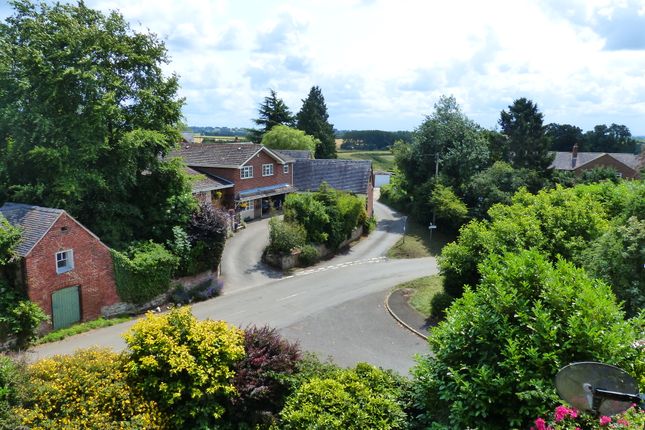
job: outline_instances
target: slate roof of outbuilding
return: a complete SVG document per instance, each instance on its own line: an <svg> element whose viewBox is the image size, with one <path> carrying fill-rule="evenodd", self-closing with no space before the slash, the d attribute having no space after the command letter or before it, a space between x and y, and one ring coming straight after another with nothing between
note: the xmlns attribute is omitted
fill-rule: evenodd
<svg viewBox="0 0 645 430"><path fill-rule="evenodd" d="M272 150L276 153L283 158L285 158L291 161L298 159L312 159L312 155L310 151L306 150Z"/></svg>
<svg viewBox="0 0 645 430"><path fill-rule="evenodd" d="M555 152L555 157L550 167L559 170L573 170L582 166L604 155L612 157L618 161L635 170L638 170L639 161L638 156L630 153L615 153L593 152L578 152L575 164L572 161L572 152Z"/></svg>
<svg viewBox="0 0 645 430"><path fill-rule="evenodd" d="M25 257L50 229L57 220L64 212L62 209L45 208L31 205L7 202L0 209L0 213L14 226L21 227L22 231L22 240L17 247L16 251L20 256Z"/></svg>
<svg viewBox="0 0 645 430"><path fill-rule="evenodd" d="M215 190L223 189L233 187L232 183L224 179L217 176L208 174L192 168L186 166L185 171L191 176L199 176L199 178L191 183L191 188L193 193L210 191Z"/></svg>
<svg viewBox="0 0 645 430"><path fill-rule="evenodd" d="M372 170L371 167L371 161L367 160L311 159L300 159L295 161L294 166L294 187L300 191L314 191L318 189L323 182L327 182L331 187L339 190L352 192L358 194L367 194Z"/></svg>
<svg viewBox="0 0 645 430"><path fill-rule="evenodd" d="M187 165L191 167L213 167L236 168L240 167L259 151L263 149L270 155L274 156L278 162L285 162L279 156L261 145L257 144L242 142L244 143L220 143L196 144L192 145L188 144L182 144L180 148L170 152L168 158L177 157L182 158Z"/></svg>

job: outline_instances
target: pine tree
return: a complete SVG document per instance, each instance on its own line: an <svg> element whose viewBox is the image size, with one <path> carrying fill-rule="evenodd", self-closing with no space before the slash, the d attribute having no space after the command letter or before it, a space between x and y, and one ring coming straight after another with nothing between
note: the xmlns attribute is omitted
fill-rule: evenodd
<svg viewBox="0 0 645 430"><path fill-rule="evenodd" d="M259 118L253 120L255 124L263 128L257 129L249 129L249 137L253 142L260 143L264 134L272 129L276 125L280 124L290 126L294 126L294 118L292 113L282 99L278 98L276 91L270 88L270 95L264 98L264 102L260 105L258 110L259 114Z"/></svg>
<svg viewBox="0 0 645 430"><path fill-rule="evenodd" d="M335 138L333 130L333 125L328 122L329 117L323 95L319 87L315 86L311 88L307 98L303 101L303 105L300 111L297 115L297 128L318 139L320 142L316 148L315 154L315 158L319 159L326 158L336 158Z"/></svg>

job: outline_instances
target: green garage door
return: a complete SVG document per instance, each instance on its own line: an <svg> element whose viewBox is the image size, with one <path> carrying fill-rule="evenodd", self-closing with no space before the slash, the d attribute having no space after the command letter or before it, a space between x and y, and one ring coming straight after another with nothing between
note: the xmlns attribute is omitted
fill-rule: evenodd
<svg viewBox="0 0 645 430"><path fill-rule="evenodd" d="M52 304L53 328L57 329L69 326L80 321L80 310L79 289L78 285L73 287L65 288L52 294Z"/></svg>

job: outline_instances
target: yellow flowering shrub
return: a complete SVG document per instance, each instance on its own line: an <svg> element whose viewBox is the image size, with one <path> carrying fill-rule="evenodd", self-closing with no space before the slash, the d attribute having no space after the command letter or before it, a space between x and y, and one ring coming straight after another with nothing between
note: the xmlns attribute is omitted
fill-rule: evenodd
<svg viewBox="0 0 645 430"><path fill-rule="evenodd" d="M124 357L106 349L88 349L76 351L73 355L56 356L50 359L41 360L28 368L30 397L21 406L13 409L23 425L33 430L46 429L78 430L87 429L164 429L164 420L155 403L144 399L139 391L128 386L124 365Z"/></svg>
<svg viewBox="0 0 645 430"><path fill-rule="evenodd" d="M127 369L132 382L142 389L148 399L155 400L161 409L167 412L174 428L202 428L212 425L223 415L225 401L236 393L232 382L234 364L244 357L243 332L220 321L205 320L199 322L191 313L190 308L183 307L161 315L148 313L145 318L136 323L125 336L130 351Z"/></svg>

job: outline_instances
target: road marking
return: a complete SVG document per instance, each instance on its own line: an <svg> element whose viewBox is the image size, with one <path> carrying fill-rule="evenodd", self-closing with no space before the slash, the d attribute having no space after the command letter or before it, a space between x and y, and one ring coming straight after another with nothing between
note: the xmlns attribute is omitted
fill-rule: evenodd
<svg viewBox="0 0 645 430"><path fill-rule="evenodd" d="M291 278L295 276L302 276L309 275L315 273L338 269L346 267L364 264L370 264L383 262L388 260L388 258L383 256L381 257L373 257L368 259L358 260L316 268L304 270L283 278L281 279L286 279Z"/></svg>
<svg viewBox="0 0 645 430"><path fill-rule="evenodd" d="M287 300L296 296L300 295L302 293L296 293L291 295L275 300L278 302L282 301Z"/></svg>

